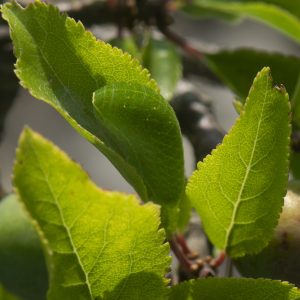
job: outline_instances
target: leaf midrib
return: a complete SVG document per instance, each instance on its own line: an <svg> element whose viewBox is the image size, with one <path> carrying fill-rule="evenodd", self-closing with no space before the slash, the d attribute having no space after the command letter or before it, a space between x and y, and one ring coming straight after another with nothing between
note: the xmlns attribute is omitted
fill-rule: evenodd
<svg viewBox="0 0 300 300"><path fill-rule="evenodd" d="M261 124L267 96L268 92L269 77L268 79L267 77L266 88L266 89L263 102L259 120L258 123L256 134L249 162L247 166L245 174L237 199L233 208L232 217L228 228L226 234L225 240L225 244L224 248L226 249L228 247L229 239L233 229L235 222L240 202L241 203L242 199L242 195L252 167L252 163L254 156L255 151Z"/></svg>
<svg viewBox="0 0 300 300"><path fill-rule="evenodd" d="M87 286L89 293L90 299L93 300L95 299L92 295L91 284L87 275L87 273L84 268L82 262L74 244L72 238L71 233L67 225L66 224L65 219L63 213L60 208L58 200L53 191L53 189L43 168L42 167L41 163L35 149L34 149L33 145L29 142L29 146L30 146L38 164L38 166L43 175L48 188L52 197L54 201L55 206L56 206L64 229L66 230L67 236L71 245L72 249L72 251L75 255L77 259L79 266L81 269L85 277L85 282L82 282Z"/></svg>
<svg viewBox="0 0 300 300"><path fill-rule="evenodd" d="M98 135L91 130L90 126L87 126L87 129L81 124L60 105L60 102L47 101L43 96L36 97L41 99L52 106L59 111L60 114L65 117L68 122L72 125L77 125L78 128L74 127L78 132L82 131L87 139L109 157L110 161L114 161L110 159L112 155L118 159L122 164L126 164L127 168L131 168L134 173L134 177L141 179L136 167L129 165L125 159L118 153L114 150L106 145L106 143L99 138ZM58 74L54 70L44 54L38 47L35 47L40 54L44 62L52 71L54 75L57 79L62 88L67 91L68 95L74 100L76 100L75 96L71 92L67 86L63 83ZM13 11L10 11L15 17L18 20L22 27L27 33L35 42L35 39L25 25ZM144 180L141 180L141 183L146 190L150 187L146 188ZM124 177L127 178L122 170L119 170ZM17 64L22 61L20 58L17 58ZM89 76L94 80L93 76L88 72ZM29 91L31 91L30 87L28 86ZM99 124L95 127L99 128ZM35 97L34 92L32 95ZM27 84L23 83L27 86Z"/></svg>

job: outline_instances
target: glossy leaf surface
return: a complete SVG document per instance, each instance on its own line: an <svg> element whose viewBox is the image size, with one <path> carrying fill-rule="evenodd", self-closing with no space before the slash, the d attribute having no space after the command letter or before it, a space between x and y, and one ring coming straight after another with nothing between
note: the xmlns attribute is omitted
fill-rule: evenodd
<svg viewBox="0 0 300 300"><path fill-rule="evenodd" d="M171 109L166 107L165 101L159 94L158 87L154 81L150 80L148 71L142 69L138 62L120 50L95 39L81 24L63 15L54 7L38 1L24 9L15 3L6 4L2 8L3 17L7 20L9 24L17 58L17 74L23 86L27 88L33 96L48 103L56 109L73 127L106 155L130 184L131 183L144 201L152 200L161 204L176 204L181 197L184 187L182 143L180 137L180 130L175 116ZM108 86L120 82L138 84L152 91L151 98L143 97L140 102L141 111L144 115L142 119L146 119L152 99L157 98L156 112L158 117L164 115L165 132L161 132L160 128L153 128L151 138L143 131L139 132L140 137L144 136L143 143L142 152L137 153L135 149L129 154L127 144L117 146L111 142L111 134L95 113L92 101L92 96L95 91ZM140 164L130 164L135 159L127 159L142 155L156 146L167 159L164 163L165 169L157 165L156 160L147 161L148 165ZM148 184L154 180L168 183L168 188L161 184L158 188ZM163 143L161 138L168 134L170 140L177 141L169 145ZM129 135L125 128L118 128L124 137ZM135 120L129 119L126 127L130 127ZM145 128L148 123L141 123L137 128ZM155 118L154 107L151 107L151 113ZM169 172L168 166L172 166L173 171ZM153 172L145 172L151 167ZM137 96L135 103L141 99ZM169 189L168 195L164 190ZM148 143L150 139L154 144ZM116 129L118 124L113 124ZM125 151L127 156L122 156Z"/></svg>

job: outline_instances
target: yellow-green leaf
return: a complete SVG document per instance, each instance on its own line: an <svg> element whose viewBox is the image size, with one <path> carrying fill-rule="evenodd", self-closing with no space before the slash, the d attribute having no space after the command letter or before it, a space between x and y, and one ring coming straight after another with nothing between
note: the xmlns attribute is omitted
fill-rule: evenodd
<svg viewBox="0 0 300 300"><path fill-rule="evenodd" d="M55 7L36 1L24 9L14 2L6 4L2 7L2 13L5 20L9 23L15 51L17 57L16 72L23 86L29 90L33 96L48 103L56 109L73 127L106 155L130 184L134 187L144 201L152 200L160 204L171 204L175 206L181 197L184 189L183 154L179 125L172 110L166 107L165 100L159 95L159 91L155 82L149 78L149 73L139 65L138 61L125 54L120 50L100 41L96 41L95 37L84 29L83 25L61 14ZM120 127L116 124L111 124L108 131L106 126L96 114L92 101L93 93L97 90L117 83L138 84L152 92L151 97L135 95L134 101L139 104L142 115L136 129L140 129L139 136L143 137L142 142L143 148L133 144L129 152L126 141L122 144L116 145L110 142L114 133L109 130L114 126L123 136L127 136L132 142L134 138L125 130L136 121L128 118L126 126ZM150 149L155 149L156 154L159 150L167 159L159 166L156 159L146 161L142 164L136 163L135 157L143 156ZM148 126L147 117L150 107L153 118L164 116L165 132L161 131L157 125L151 132L142 130ZM170 144L164 143L163 138L168 134ZM151 107L151 100L156 97L156 106ZM152 181L161 182L161 185L153 186ZM118 107L119 112L126 114L127 110L121 111L122 107ZM152 173L145 172L152 167ZM172 173L168 170L172 165ZM169 186L163 185L167 181ZM113 102L114 99L105 99ZM142 149L137 153L137 148Z"/></svg>
<svg viewBox="0 0 300 300"><path fill-rule="evenodd" d="M279 87L273 87L269 68L264 68L257 76L254 81L245 105L240 117L229 133L225 137L222 144L207 157L198 164L198 170L191 176L187 188L188 196L200 215L205 229L211 241L219 248L224 249L233 257L242 256L248 253L256 253L266 246L271 237L278 220L286 190L288 171L289 138L290 132L289 118L290 108L287 94L283 86Z"/></svg>
<svg viewBox="0 0 300 300"><path fill-rule="evenodd" d="M281 4L283 0L275 1L257 1L253 0L247 1L234 0L229 1L219 0L194 0L184 8L186 11L194 15L202 14L207 10L213 15L220 16L220 15L250 18L264 23L280 31L291 38L300 43L300 27L299 10L294 15L292 6L296 3Z"/></svg>
<svg viewBox="0 0 300 300"><path fill-rule="evenodd" d="M170 263L169 248L165 241L165 234L163 229L159 229L160 222L159 215L159 207L151 203L141 205L135 196L103 191L97 187L90 180L85 172L63 152L39 135L28 129L21 135L14 171L14 185L20 197L29 213L38 226L41 237L48 252L50 275L50 288L48 294L48 300L62 299L66 300L109 299L140 299L142 294L144 299L164 299L166 280L164 276Z"/></svg>

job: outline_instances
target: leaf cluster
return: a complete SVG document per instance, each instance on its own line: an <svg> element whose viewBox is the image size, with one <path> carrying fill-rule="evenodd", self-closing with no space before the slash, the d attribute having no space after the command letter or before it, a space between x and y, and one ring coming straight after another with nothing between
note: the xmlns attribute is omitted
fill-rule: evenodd
<svg viewBox="0 0 300 300"><path fill-rule="evenodd" d="M116 40L111 42L132 55L95 38L81 23L60 13L54 6L36 1L25 8L14 2L1 6L2 17L8 22L17 60L15 67L20 83L36 98L49 104L68 121L73 128L104 154L135 189L139 197L103 190L95 185L81 167L55 145L29 128L24 129L20 137L13 173L14 193L0 202L0 259L5 267L0 269L0 299L15 299L4 288L23 299L94 299L271 299L300 299L300 293L292 284L266 279L216 278L191 280L174 286L167 278L170 271L170 244L174 253L182 253L173 247L176 234L185 227L192 205L199 215L206 234L212 245L233 259L262 251L271 240L281 212L288 182L291 126L289 92L292 96L293 127L298 127L298 78L299 58L246 50L226 51L204 54L207 65L227 83L241 97L240 116L221 144L199 164L197 169L185 184L182 138L178 121L169 101L173 96L177 83L181 76L181 66L177 50L170 43L150 37L144 48L137 45L135 40ZM183 8L187 12L213 15L230 19L248 17L258 19L280 30L298 42L298 15L291 2L284 3L271 1L210 1L198 0ZM19 289L18 278L23 276L11 262L28 246L28 259L22 267L31 274L40 274L38 288L31 290L33 284L28 282L30 289ZM286 83L286 87L274 85L270 69L266 64L272 68L275 81ZM242 77L240 67L249 69ZM188 260L185 268L192 268Z"/></svg>

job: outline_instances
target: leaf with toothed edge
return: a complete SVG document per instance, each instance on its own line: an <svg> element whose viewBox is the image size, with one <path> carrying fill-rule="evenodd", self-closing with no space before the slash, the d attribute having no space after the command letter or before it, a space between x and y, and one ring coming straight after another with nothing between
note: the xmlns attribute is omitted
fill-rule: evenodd
<svg viewBox="0 0 300 300"><path fill-rule="evenodd" d="M67 300L76 299L80 300L93 299L140 299L142 294L144 299L164 299L167 280L163 277L170 264L169 247L165 240L165 233L163 229L159 229L159 207L151 203L141 205L135 196L112 192L102 191L91 182L86 173L62 151L33 131L27 129L21 134L14 170L14 186L31 217L36 223L43 242L49 254L50 286L48 293L48 300L63 299Z"/></svg>
<svg viewBox="0 0 300 300"><path fill-rule="evenodd" d="M176 211L176 206L184 191L183 151L179 126L174 113L170 108L166 107L165 101L160 95L156 83L150 79L148 71L141 67L138 62L120 50L95 39L91 33L85 31L83 25L61 14L55 7L37 1L24 9L14 2L2 6L2 12L4 19L8 21L17 58L16 71L22 85L30 91L33 96L46 102L52 106L82 135L92 143L109 158L128 182L133 186L144 201L154 201L162 205L172 206L172 211ZM147 115L151 114L153 120L157 118L164 118L165 125L165 133L161 132L159 126L154 127L151 136L140 131L139 136L143 138L143 152L126 151L127 144L116 144L111 142L114 132L109 132L112 127L117 128L117 124L113 124L108 128L101 120L92 103L92 97L94 92L103 88L108 91L111 86L122 82L126 84L138 84L151 93L151 97L144 96L131 99L136 102L140 101L141 110L143 114L142 123L136 128L144 128L147 124ZM145 160L140 165L134 157L142 157L150 149L163 153L167 160L158 166L157 160ZM135 124L135 120L127 119L127 125L118 129L124 136L133 139L125 129ZM168 134L170 145L166 144L161 138ZM156 98L155 110L150 104L152 98ZM169 229L169 225L164 218L164 226ZM153 172L149 173L144 171L151 168ZM161 181L161 185L152 185ZM150 107L150 111L142 108ZM121 112L127 114L128 109ZM114 102L113 98L108 100ZM154 143L150 145L150 140Z"/></svg>
<svg viewBox="0 0 300 300"><path fill-rule="evenodd" d="M286 282L282 282L268 279L256 279L234 278L208 278L206 279L190 280L190 281L182 283L171 288L169 300L218 300L222 299L231 300L256 300L260 299L269 300L299 300L300 294L299 290L293 285Z"/></svg>
<svg viewBox="0 0 300 300"><path fill-rule="evenodd" d="M258 252L267 245L272 236L273 230L277 224L286 191L288 173L289 137L290 133L289 116L290 109L288 96L284 88L273 87L269 68L264 68L255 78L244 108L239 119L224 139L222 144L218 147L198 165L198 169L193 174L189 180L187 187L187 194L193 205L201 216L204 228L210 239L218 248L223 249L232 257L236 257Z"/></svg>

